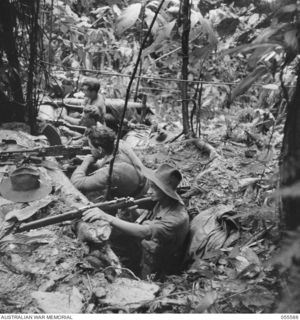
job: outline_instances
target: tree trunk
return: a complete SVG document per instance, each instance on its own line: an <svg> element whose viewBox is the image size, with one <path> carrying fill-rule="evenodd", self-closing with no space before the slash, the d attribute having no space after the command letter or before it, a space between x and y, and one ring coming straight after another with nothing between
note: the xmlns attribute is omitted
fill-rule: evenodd
<svg viewBox="0 0 300 320"><path fill-rule="evenodd" d="M188 76L189 54L189 44L190 22L190 8L191 10L190 0L183 0L182 7L182 24L183 28L182 35L182 80L188 80ZM183 131L185 136L189 136L190 132L189 117L189 112L188 105L189 107L188 88L188 82L184 81L181 85L182 97L182 107L183 127Z"/></svg>
<svg viewBox="0 0 300 320"><path fill-rule="evenodd" d="M19 77L20 68L17 49L13 30L16 23L15 12L12 4L7 0L0 0L0 28L2 29L0 41L1 41L1 45L6 54L10 69L10 85L13 98L15 102L19 104L23 104L24 100L21 82L20 75ZM17 113L19 113L14 116L19 119L24 119L25 110L18 108Z"/></svg>
<svg viewBox="0 0 300 320"><path fill-rule="evenodd" d="M284 135L281 156L280 171L281 187L286 187L291 186L300 181L300 65L298 65L297 78L297 85L294 94L287 107L287 116L284 129ZM300 197L288 198L286 197L282 199L281 218L282 226L284 229L293 230L300 226Z"/></svg>
<svg viewBox="0 0 300 320"><path fill-rule="evenodd" d="M31 32L29 36L30 48L30 54L28 72L27 89L26 96L27 110L28 124L30 125L32 134L36 133L36 108L33 91L34 89L34 77L36 65L37 53L37 48L38 26L39 0L33 0L32 5L32 17Z"/></svg>

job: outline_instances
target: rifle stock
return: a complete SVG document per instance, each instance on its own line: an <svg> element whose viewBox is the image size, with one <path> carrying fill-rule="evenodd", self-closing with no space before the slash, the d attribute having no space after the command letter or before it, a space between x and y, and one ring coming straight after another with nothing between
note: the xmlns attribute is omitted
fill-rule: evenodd
<svg viewBox="0 0 300 320"><path fill-rule="evenodd" d="M85 206L78 209L75 209L62 214L48 217L26 223L22 223L16 231L17 233L51 225L66 221L77 219L81 218L84 211L94 208L98 208L106 212L112 212L118 209L126 208L136 206L147 208L153 201L148 196L147 198L143 198L136 200L133 198L120 198L115 200L104 202L95 203L90 205Z"/></svg>

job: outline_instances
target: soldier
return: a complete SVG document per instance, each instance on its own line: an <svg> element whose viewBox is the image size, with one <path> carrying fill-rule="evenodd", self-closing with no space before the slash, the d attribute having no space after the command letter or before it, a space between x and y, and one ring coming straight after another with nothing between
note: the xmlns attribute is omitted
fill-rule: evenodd
<svg viewBox="0 0 300 320"><path fill-rule="evenodd" d="M81 165L75 170L71 178L72 183L81 191L87 195L90 200L94 200L106 194L110 163L112 159L116 135L112 130L104 126L96 127L92 127L88 135L89 144L91 148L92 155L85 158ZM112 197L118 197L129 196L138 197L143 195L147 192L148 186L147 180L141 171L143 164L133 151L124 141L120 141L119 149L115 159L112 177ZM89 176L88 172L93 166L95 170Z"/></svg>
<svg viewBox="0 0 300 320"><path fill-rule="evenodd" d="M98 82L85 82L83 85L83 90L85 94L84 106L83 113L81 118L77 118L67 115L66 112L62 114L62 118L69 123L75 125L80 125L90 127L98 122L105 124L105 120L106 110L104 97L99 93L100 85Z"/></svg>
<svg viewBox="0 0 300 320"><path fill-rule="evenodd" d="M180 267L184 244L189 230L189 218L184 205L183 201L176 191L177 187L182 179L180 172L168 164L163 164L154 172L148 169L144 169L143 172L147 178L151 181L149 190L152 200L158 201L148 218L141 224L125 221L110 215L97 208L89 210L84 213L83 220L92 222L98 219L102 219L108 221L112 226L125 234L141 239L142 258L141 265L141 275L144 279L149 275L155 273L161 278L166 274L176 273Z"/></svg>

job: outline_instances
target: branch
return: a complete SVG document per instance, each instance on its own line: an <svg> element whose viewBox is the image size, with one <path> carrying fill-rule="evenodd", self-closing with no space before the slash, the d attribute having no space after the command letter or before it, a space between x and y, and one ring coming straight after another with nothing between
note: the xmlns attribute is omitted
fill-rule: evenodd
<svg viewBox="0 0 300 320"><path fill-rule="evenodd" d="M182 75L181 78L186 81L188 78L189 54L189 45L190 23L190 17L191 7L190 0L182 0L182 15L183 19L182 38L182 67L181 71ZM184 133L187 138L190 134L189 113L189 102L187 90L188 90L188 82L184 82L181 86L182 96L182 107L183 129Z"/></svg>

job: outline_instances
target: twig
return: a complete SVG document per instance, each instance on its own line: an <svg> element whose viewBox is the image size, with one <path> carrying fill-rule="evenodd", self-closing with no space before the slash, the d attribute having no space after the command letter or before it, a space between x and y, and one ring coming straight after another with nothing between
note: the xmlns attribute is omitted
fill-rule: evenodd
<svg viewBox="0 0 300 320"><path fill-rule="evenodd" d="M199 139L201 136L201 117L200 119L201 113L201 107L202 99L203 87L203 83L201 83L200 86L200 88L198 96L198 102L196 116L196 134L198 134ZM200 76L199 79L200 81ZM201 73L200 74L201 76ZM199 87L199 84L198 85Z"/></svg>
<svg viewBox="0 0 300 320"><path fill-rule="evenodd" d="M122 267L113 266L109 266L105 268L101 271L103 272L110 269L118 269L123 271L127 271L135 280L141 281L141 279L134 274L130 269Z"/></svg>
<svg viewBox="0 0 300 320"><path fill-rule="evenodd" d="M141 59L143 50L146 44L146 42L151 33L152 28L155 22L159 12L165 0L162 0L156 11L146 35L140 48L133 72L128 85L126 93L125 102L121 119L120 124L118 130L117 139L113 154L113 157L110 163L107 187L106 198L107 199L109 198L112 185L112 178L113 168L115 160L117 154L122 133L123 125L130 95L131 87L138 69Z"/></svg>
<svg viewBox="0 0 300 320"><path fill-rule="evenodd" d="M271 226L267 228L258 232L252 236L251 235L251 239L250 239L243 245L240 246L242 247L248 246L252 243L256 241L266 233L275 227L273 226Z"/></svg>
<svg viewBox="0 0 300 320"><path fill-rule="evenodd" d="M91 295L93 291L93 289L90 279L89 275L87 272L87 277L89 284L89 288L88 288L90 292Z"/></svg>
<svg viewBox="0 0 300 320"><path fill-rule="evenodd" d="M259 244L259 243L264 241L264 239L260 239L260 240L255 241L249 244L248 247L251 247L256 245Z"/></svg>
<svg viewBox="0 0 300 320"><path fill-rule="evenodd" d="M98 309L97 312L99 312L99 313L104 311L115 310L119 310L123 311L127 313L129 313L129 310L124 307L115 305L111 306L109 306Z"/></svg>
<svg viewBox="0 0 300 320"><path fill-rule="evenodd" d="M183 130L181 133L177 135L168 142L168 143L172 143L184 134Z"/></svg>
<svg viewBox="0 0 300 320"><path fill-rule="evenodd" d="M235 296L246 292L254 288L249 287L251 288L248 288L239 292L237 292L227 297L225 297L221 299L218 300L218 299L215 301L221 302L225 301Z"/></svg>
<svg viewBox="0 0 300 320"><path fill-rule="evenodd" d="M138 96L139 89L140 83L140 77L142 73L143 62L142 58L139 63L139 77L137 81L136 86L134 100L136 103ZM140 35L139 39L140 45L142 48L143 42L143 28L145 16L145 5L143 5L141 11L142 18L141 22Z"/></svg>
<svg viewBox="0 0 300 320"><path fill-rule="evenodd" d="M8 270L7 270L0 268L0 272L7 273L8 273Z"/></svg>

